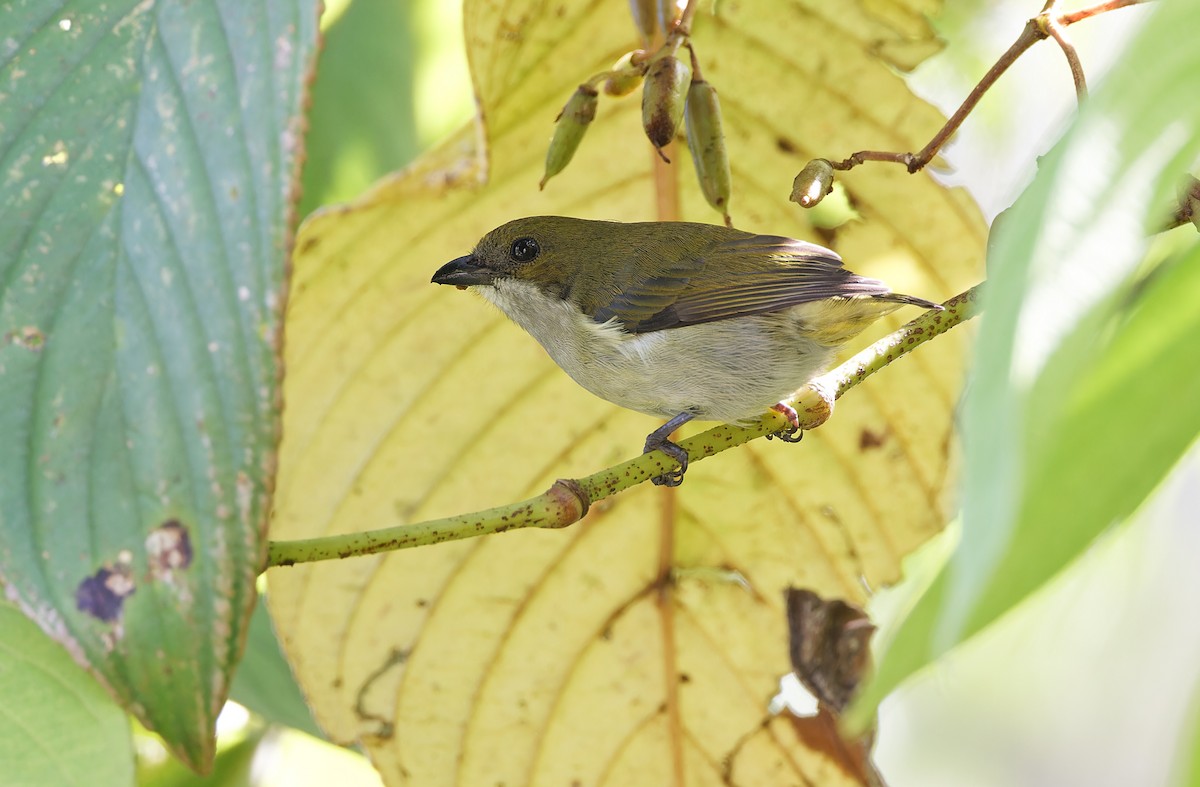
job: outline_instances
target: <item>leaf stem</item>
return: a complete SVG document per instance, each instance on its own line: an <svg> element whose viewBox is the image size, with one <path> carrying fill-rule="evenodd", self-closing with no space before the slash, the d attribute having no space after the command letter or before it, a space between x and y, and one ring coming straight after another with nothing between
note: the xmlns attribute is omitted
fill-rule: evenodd
<svg viewBox="0 0 1200 787"><path fill-rule="evenodd" d="M1043 12L1037 19L1045 33L1055 40L1064 54L1071 72L1077 96L1077 101L1082 102L1087 96L1086 78L1077 52L1073 45L1068 39L1061 18L1046 12L1052 9L1057 0L1047 0L1047 5Z"/></svg>
<svg viewBox="0 0 1200 787"><path fill-rule="evenodd" d="M701 0L688 0L687 4L681 15L677 28L683 36L690 36L692 22Z"/></svg>
<svg viewBox="0 0 1200 787"><path fill-rule="evenodd" d="M530 499L469 514L375 530L288 541L269 542L267 568L380 553L530 527L563 528L583 518L591 504L676 468L675 462L657 450L577 480L558 479L545 493ZM834 401L878 371L924 343L978 314L980 284L944 302L945 311L928 311L800 389L791 403L804 429L816 428L830 417ZM788 426L783 415L772 411L750 426L721 425L680 442L693 463L758 438L779 432Z"/></svg>

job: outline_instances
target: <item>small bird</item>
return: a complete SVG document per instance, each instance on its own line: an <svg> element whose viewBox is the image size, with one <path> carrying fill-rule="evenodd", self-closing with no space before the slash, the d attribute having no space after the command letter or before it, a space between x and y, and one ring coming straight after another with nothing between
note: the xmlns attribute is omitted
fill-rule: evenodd
<svg viewBox="0 0 1200 787"><path fill-rule="evenodd" d="M661 450L680 464L678 469L652 479L658 485L679 486L687 469L688 453L668 438L675 429L693 419L739 423L776 408L792 425L778 436L798 441L799 417L782 400L826 369L839 347L880 317L907 304L935 310L943 307L924 299L893 293L883 282L846 271L838 254L818 245L786 237L754 234L710 224L675 222L622 223L549 216L516 219L486 234L469 254L443 265L431 282L475 290L535 338L562 369L591 393L625 408L670 419L646 438L644 451Z"/></svg>

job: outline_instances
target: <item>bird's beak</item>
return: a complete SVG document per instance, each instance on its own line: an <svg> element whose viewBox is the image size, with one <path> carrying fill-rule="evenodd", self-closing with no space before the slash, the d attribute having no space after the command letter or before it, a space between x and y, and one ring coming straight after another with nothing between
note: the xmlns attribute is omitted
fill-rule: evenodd
<svg viewBox="0 0 1200 787"><path fill-rule="evenodd" d="M495 277L495 272L483 266L479 265L473 255L468 255L456 259L444 265L436 271L432 278L432 283L452 285L462 288L473 285L493 285Z"/></svg>

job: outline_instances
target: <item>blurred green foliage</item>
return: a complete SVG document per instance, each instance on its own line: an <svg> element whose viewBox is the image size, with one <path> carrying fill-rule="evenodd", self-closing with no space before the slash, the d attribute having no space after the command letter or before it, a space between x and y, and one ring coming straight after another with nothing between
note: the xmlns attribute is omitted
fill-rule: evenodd
<svg viewBox="0 0 1200 787"><path fill-rule="evenodd" d="M130 736L124 713L92 677L74 662L65 649L45 635L42 630L19 609L5 601L0 602L0 785L50 785L127 784L132 777L133 765Z"/></svg>
<svg viewBox="0 0 1200 787"><path fill-rule="evenodd" d="M329 4L323 18L324 46L312 88L306 150L307 156L301 179L303 193L296 215L303 217L322 205L351 200L382 175L406 166L422 150L467 119L473 107L461 33L461 4L431 0L349 0Z"/></svg>
<svg viewBox="0 0 1200 787"><path fill-rule="evenodd" d="M1182 0L1164 0L1133 38L1119 65L1098 82L1059 144L1039 162L1039 176L996 222L990 244L986 313L976 350L975 374L965 407L966 474L962 543L948 567L914 609L887 650L861 707L859 720L904 677L985 628L1089 549L1096 537L1134 512L1169 472L1200 431L1195 403L1200 397L1200 358L1195 341L1200 249L1194 238L1182 254L1146 274L1147 227L1161 227L1182 178L1200 151L1200 113L1191 97L1200 87L1200 64L1186 34L1200 22L1200 7Z"/></svg>

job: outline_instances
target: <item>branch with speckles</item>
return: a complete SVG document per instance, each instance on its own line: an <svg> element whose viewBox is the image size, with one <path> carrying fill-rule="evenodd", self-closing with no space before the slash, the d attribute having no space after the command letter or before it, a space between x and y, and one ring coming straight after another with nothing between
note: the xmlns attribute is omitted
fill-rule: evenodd
<svg viewBox="0 0 1200 787"><path fill-rule="evenodd" d="M568 526L583 518L591 504L675 469L676 462L657 450L580 479L559 479L544 493L530 499L469 514L375 530L291 541L273 541L269 544L267 567L368 555L532 527L556 529ZM872 375L928 341L979 314L980 284L944 302L944 311L928 311L803 387L789 403L797 411L802 429L816 428L830 418L836 400ZM749 441L781 432L788 426L784 416L772 411L750 426L720 425L680 442L692 464Z"/></svg>

